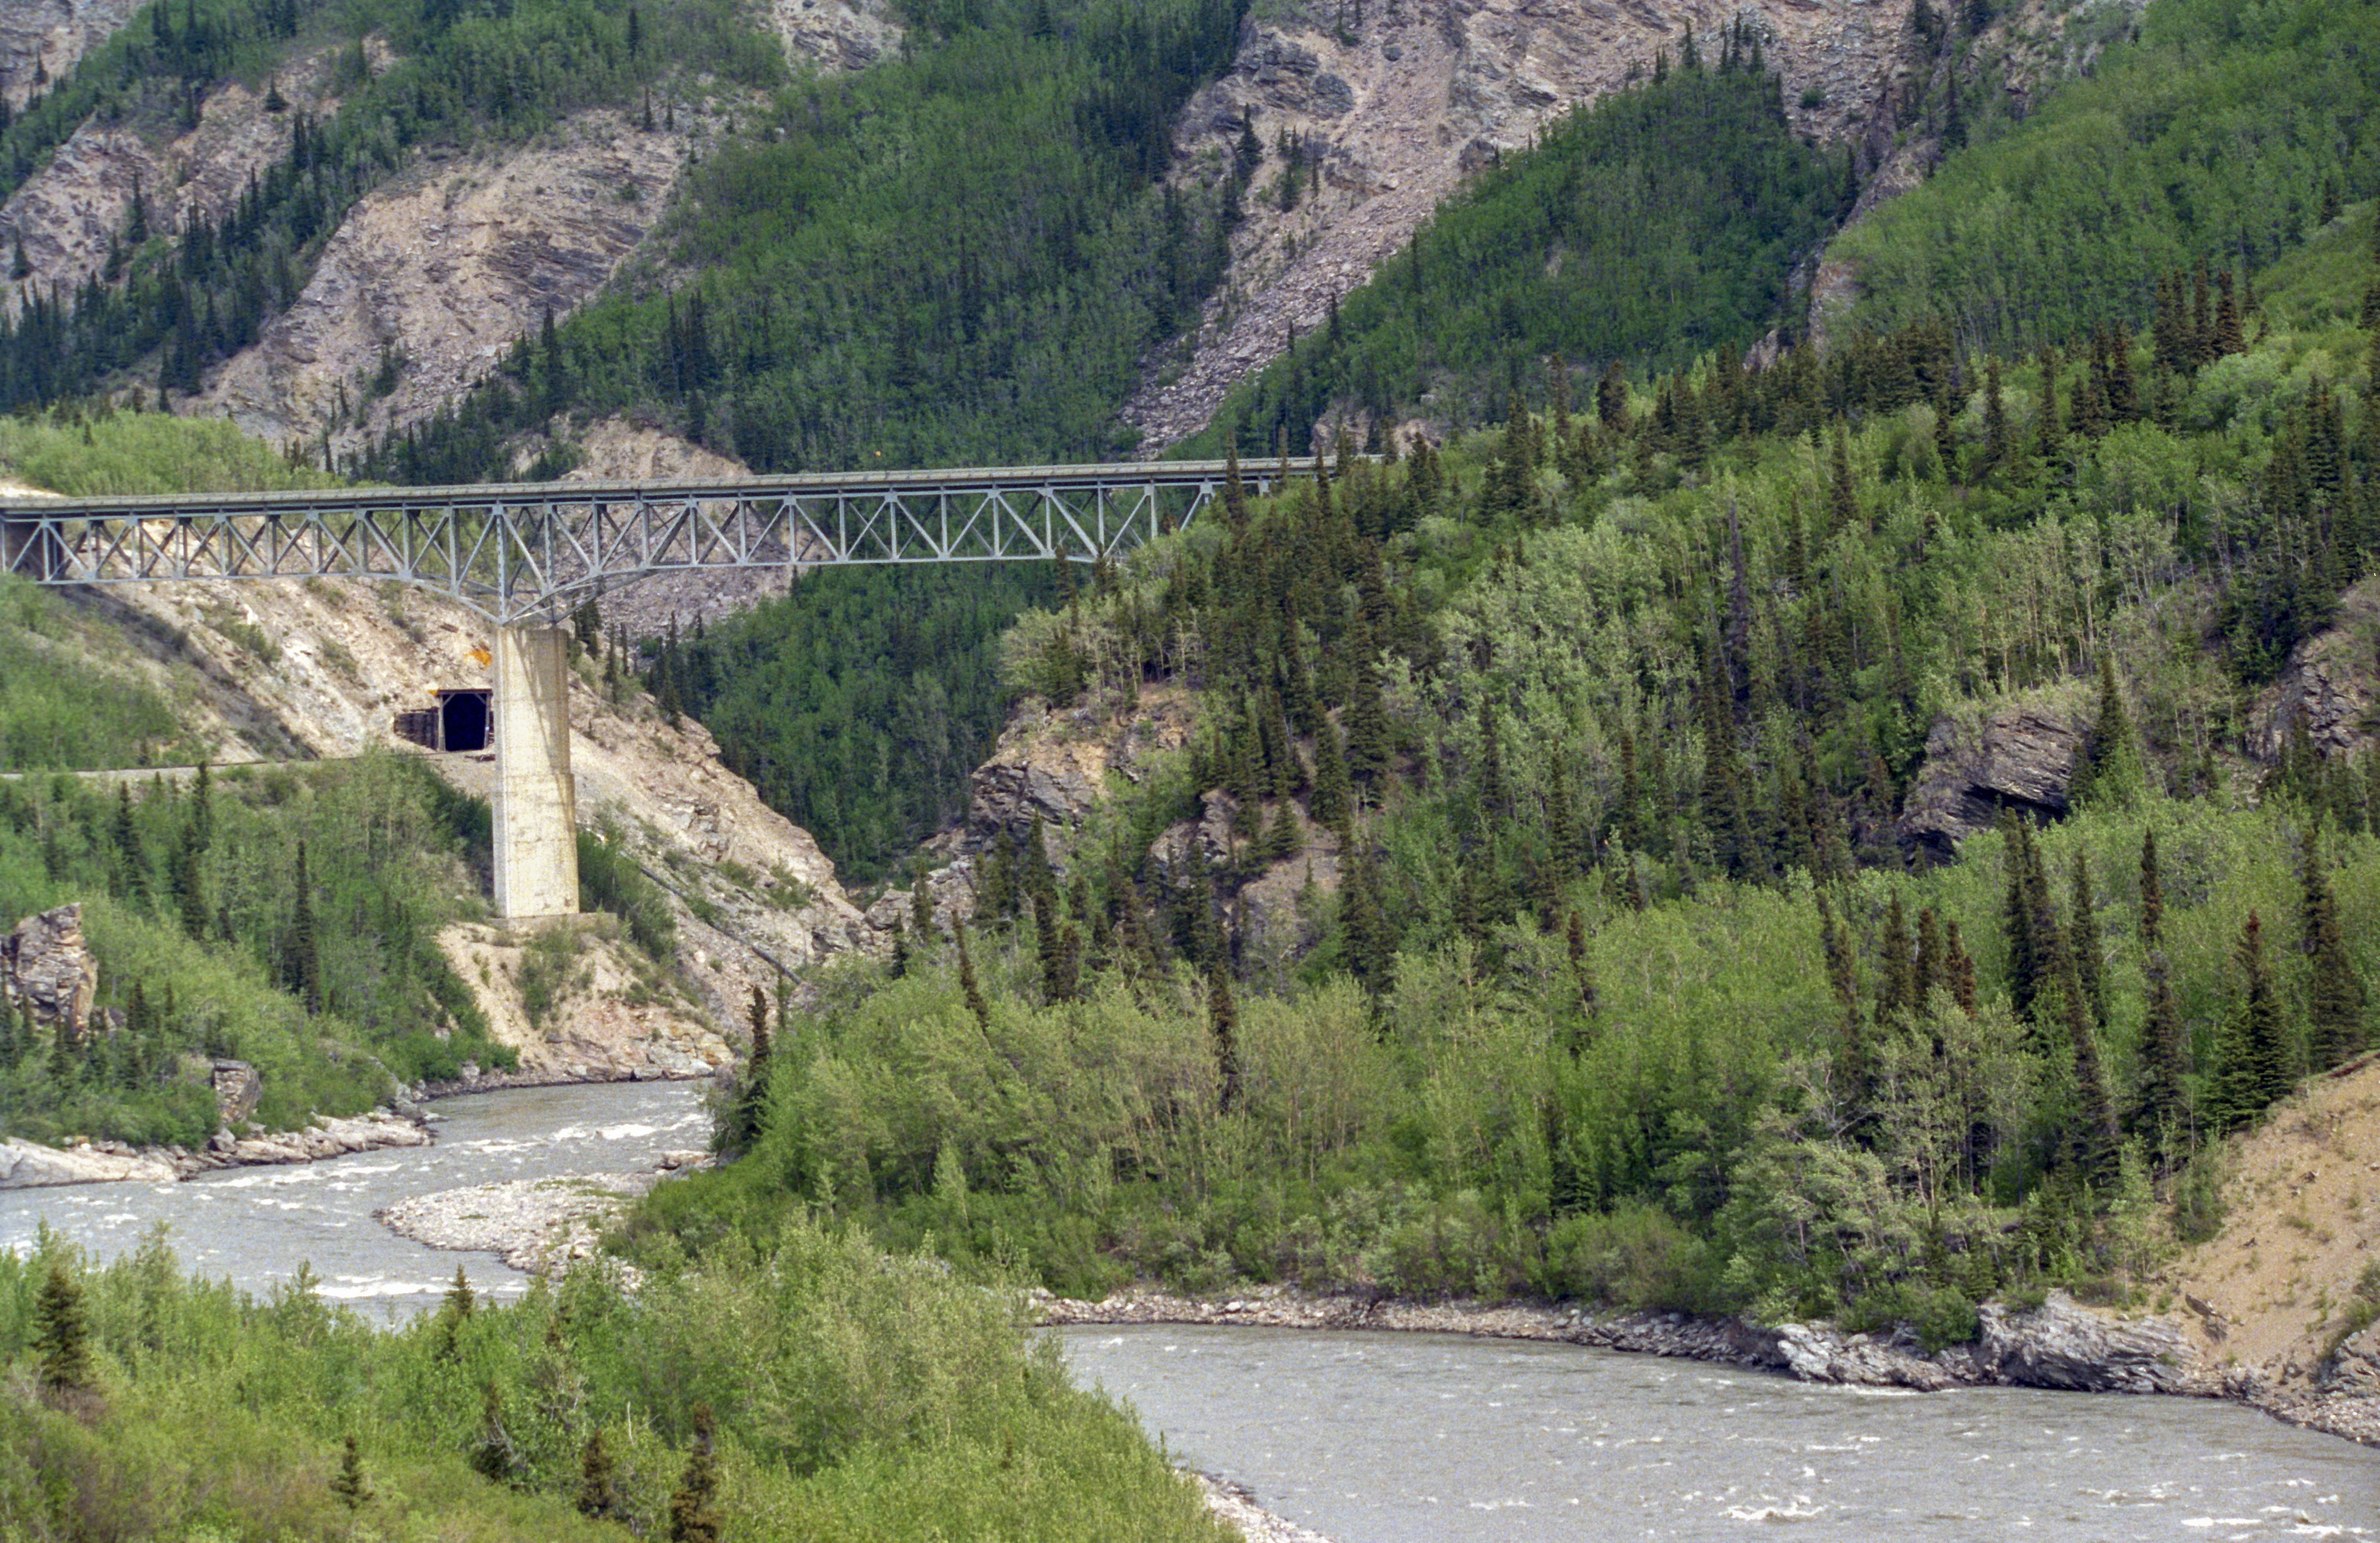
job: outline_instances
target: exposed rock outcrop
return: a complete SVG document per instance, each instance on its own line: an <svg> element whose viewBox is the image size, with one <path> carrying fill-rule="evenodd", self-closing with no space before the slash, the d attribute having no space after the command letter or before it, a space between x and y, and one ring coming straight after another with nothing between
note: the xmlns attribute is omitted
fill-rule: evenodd
<svg viewBox="0 0 2380 1543"><path fill-rule="evenodd" d="M84 938L79 903L64 905L22 920L0 942L0 994L9 1014L30 1008L36 1026L79 1038L88 1031L98 983L98 965Z"/></svg>
<svg viewBox="0 0 2380 1543"><path fill-rule="evenodd" d="M219 223L246 191L250 176L288 153L298 112L323 115L332 110L336 50L323 49L293 62L274 79L292 110L268 113L263 94L236 81L220 84L203 100L196 126L170 140L152 141L128 125L94 117L57 148L49 164L16 189L0 212L0 239L21 242L37 287L70 293L103 270L111 249L126 234L136 190L152 230L179 230L193 217ZM6 299L13 309L18 298L13 287Z"/></svg>
<svg viewBox="0 0 2380 1543"><path fill-rule="evenodd" d="M433 152L358 203L331 238L298 301L267 324L258 344L225 364L188 408L233 420L271 443L331 441L342 453L429 416L493 371L513 340L538 331L547 311L563 317L601 289L658 217L694 140L686 135L644 130L616 112L591 112L568 119L528 146L469 154ZM393 365L393 390L376 391L383 357Z"/></svg>
<svg viewBox="0 0 2380 1543"><path fill-rule="evenodd" d="M1293 328L1302 334L1327 322L1330 306L1407 241L1440 201L1503 153L1521 149L1560 114L1650 73L1659 51L1679 58L1688 27L1713 57L1724 30L1742 18L1759 37L1766 62L1783 76L1782 102L1797 133L1830 142L1877 121L1921 66L1909 21L1911 0L1754 0L1748 4L1609 5L1597 0L1395 0L1352 14L1344 7L1280 8L1247 25L1232 70L1190 100L1178 121L1177 165L1211 165L1227 158L1246 117L1265 152L1251 183L1224 289L1208 308L1186 352L1159 358L1124 414L1150 453L1203 426L1232 384L1282 352ZM1315 146L1321 185L1286 212L1266 196L1288 169L1280 146L1292 136Z"/></svg>
<svg viewBox="0 0 2380 1543"><path fill-rule="evenodd" d="M0 94L12 109L23 107L30 94L41 89L36 77L51 82L63 78L85 54L114 33L138 8L138 0L13 0L0 10Z"/></svg>
<svg viewBox="0 0 2380 1543"><path fill-rule="evenodd" d="M2325 758L2352 753L2373 744L2375 717L2374 636L2380 628L2380 583L2363 582L2347 591L2332 626L2298 646L2280 677L2257 696L2252 711L2250 752L2267 764L2278 760L2301 723L2312 747Z"/></svg>
<svg viewBox="0 0 2380 1543"><path fill-rule="evenodd" d="M1011 717L993 751L972 776L967 841L977 847L1005 836L1019 842L1027 838L1038 815L1053 861L1062 867L1070 845L1067 835L1099 800L1110 772L1138 783L1151 758L1187 746L1196 715L1195 694L1177 686L1147 689L1135 711L1117 719L1090 707L1050 711L1031 701Z"/></svg>
<svg viewBox="0 0 2380 1543"><path fill-rule="evenodd" d="M770 0L767 19L783 42L790 61L830 73L864 68L898 49L905 30L889 14L886 0Z"/></svg>
<svg viewBox="0 0 2380 1543"><path fill-rule="evenodd" d="M2196 1357L2180 1327L2164 1318L2119 1319L2089 1312L2060 1292L2052 1292L2038 1308L2012 1312L1999 1304L1985 1304L1980 1310L1982 1331L1977 1361L1998 1379L2019 1385L2095 1391L2170 1392L2204 1391L2203 1380L2191 1373Z"/></svg>
<svg viewBox="0 0 2380 1543"><path fill-rule="evenodd" d="M164 1157L87 1146L56 1149L15 1138L0 1139L0 1191L27 1188L121 1182L171 1183L179 1177L173 1163Z"/></svg>
<svg viewBox="0 0 2380 1543"><path fill-rule="evenodd" d="M1991 827L2005 809L2035 818L2062 814L2066 809L2082 738L2082 730L2060 710L2038 704L2010 706L1977 723L1946 717L1937 721L1928 737L1925 768L1905 801L1898 830L1902 842L1947 860L1966 837Z"/></svg>
<svg viewBox="0 0 2380 1543"><path fill-rule="evenodd" d="M1272 1285L1218 1301L1135 1290L1095 1303L1042 1297L1037 1304L1044 1320L1054 1323L1190 1322L1299 1328L1368 1328L1566 1342L1623 1351L1783 1371L1805 1380L1937 1391L1959 1385L2004 1384L2108 1391L2214 1393L2217 1384L2191 1373L2193 1359L2178 1329L2162 1319L2118 1319L2089 1313L2056 1292L2040 1308L2015 1314L1986 1306L1984 1341L1929 1356L1912 1335L1881 1339L1818 1324L1788 1323L1770 1330L1732 1318L1639 1311L1612 1312L1531 1304L1412 1303L1356 1294L1314 1294Z"/></svg>

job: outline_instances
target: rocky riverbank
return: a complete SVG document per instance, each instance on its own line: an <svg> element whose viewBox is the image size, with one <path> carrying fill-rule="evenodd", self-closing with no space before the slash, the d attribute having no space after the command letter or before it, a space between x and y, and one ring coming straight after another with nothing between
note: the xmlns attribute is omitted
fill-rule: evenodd
<svg viewBox="0 0 2380 1543"><path fill-rule="evenodd" d="M237 1136L222 1131L202 1147L139 1148L115 1141L87 1142L54 1148L13 1137L0 1144L0 1190L119 1182L168 1183L233 1167L302 1163L359 1152L429 1145L432 1138L420 1116L382 1109L354 1119L318 1118L304 1130Z"/></svg>
<svg viewBox="0 0 2380 1543"><path fill-rule="evenodd" d="M2056 1291L2032 1309L1985 1304L1978 1342L1929 1355L1906 1332L1885 1338L1842 1331L1826 1324L1786 1324L1768 1329L1735 1319L1663 1313L1606 1311L1537 1304L1412 1303L1355 1294L1314 1294L1275 1285L1213 1301L1131 1290L1095 1303L1047 1296L1037 1299L1041 1322L1050 1324L1187 1323L1318 1329L1367 1329L1560 1342L1782 1372L1805 1380L1941 1391L1962 1386L2012 1385L2081 1391L2221 1397L2246 1403L2289 1423L2380 1448L2380 1396L2359 1392L2319 1396L2276 1386L2251 1372L2205 1367L2178 1326L2165 1318L2120 1318L2095 1312Z"/></svg>
<svg viewBox="0 0 2380 1543"><path fill-rule="evenodd" d="M655 1171L635 1173L590 1173L469 1186L406 1198L376 1213L379 1220L399 1234L435 1248L497 1253L513 1270L545 1274L593 1255L603 1231L628 1204L665 1175L700 1165L704 1154L690 1151L669 1153Z"/></svg>

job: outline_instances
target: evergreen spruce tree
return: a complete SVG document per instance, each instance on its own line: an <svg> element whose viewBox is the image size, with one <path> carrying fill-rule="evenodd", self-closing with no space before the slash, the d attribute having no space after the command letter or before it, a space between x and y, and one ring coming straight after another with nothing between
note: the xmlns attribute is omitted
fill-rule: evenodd
<svg viewBox="0 0 2380 1543"><path fill-rule="evenodd" d="M1859 1006L1855 970L1848 934L1824 892L1817 896L1822 955L1841 1026L1837 1064L1840 1106L1846 1119L1864 1125L1872 1114L1876 1069L1874 1050Z"/></svg>
<svg viewBox="0 0 2380 1543"><path fill-rule="evenodd" d="M2108 1012L2095 901L2084 853L2078 848L2073 857L2070 894L2070 914L2064 940L2064 952L2094 1022L2104 1028Z"/></svg>
<svg viewBox="0 0 2380 1543"><path fill-rule="evenodd" d="M2154 952L2162 947L2162 926L2165 905L2162 888L2160 859L2154 828L2143 828L2140 864L2140 896L2139 925L2143 947Z"/></svg>
<svg viewBox="0 0 2380 1543"><path fill-rule="evenodd" d="M715 1428L710 1405L702 1403L694 1410L694 1432L682 1478L669 1503L669 1543L720 1543L724 1529L717 1507L718 1482L714 1452Z"/></svg>
<svg viewBox="0 0 2380 1543"><path fill-rule="evenodd" d="M940 939L933 897L928 873L921 860L915 870L910 895L909 930L920 948L928 947Z"/></svg>
<svg viewBox="0 0 2380 1543"><path fill-rule="evenodd" d="M2188 1035L2170 981L2170 968L2161 950L2152 950L2144 965L2148 987L2147 1014L2143 1032L2142 1072L2138 1123L2147 1134L2154 1154L2166 1162L2176 1160L2186 1148L2181 1137L2189 1124L2190 1111L2186 1075L2189 1049Z"/></svg>
<svg viewBox="0 0 2380 1543"><path fill-rule="evenodd" d="M959 978L964 1002L981 1027L988 1030L990 1024L990 1009L979 988L967 943L967 932L965 921L954 917L953 931L958 959Z"/></svg>
<svg viewBox="0 0 2380 1543"><path fill-rule="evenodd" d="M357 1437L351 1433L345 1438L343 1457L340 1469L332 1483L332 1492L350 1512L358 1510L373 1498L362 1467Z"/></svg>
<svg viewBox="0 0 2380 1543"><path fill-rule="evenodd" d="M90 1345L90 1328L82 1287L67 1270L62 1260L50 1260L35 1300L31 1345L36 1360L36 1374L42 1392L55 1398L90 1391L95 1385Z"/></svg>
<svg viewBox="0 0 2380 1543"><path fill-rule="evenodd" d="M1963 948L1960 924L1954 917L1946 920L1944 948L1945 983L1958 1005L1965 1012L1973 1013L1977 1005L1977 984L1974 962Z"/></svg>
<svg viewBox="0 0 2380 1543"><path fill-rule="evenodd" d="M284 950L283 980L285 987L305 1003L309 1013L319 1013L322 1008L320 958L312 905L307 845L301 839L296 847L293 909Z"/></svg>
<svg viewBox="0 0 2380 1543"><path fill-rule="evenodd" d="M591 1432L583 1445L581 1458L581 1477L574 1503L580 1513L593 1519L605 1520L620 1517L622 1510L615 1476L615 1464L600 1428Z"/></svg>
<svg viewBox="0 0 2380 1543"><path fill-rule="evenodd" d="M2001 829L2006 838L2005 881L2002 918L2009 960L2008 972L2011 1008L2020 1018L2029 1017L2042 981L2044 963L2038 950L2039 929L2029 878L2032 847L2030 828L2014 815L2003 815Z"/></svg>
<svg viewBox="0 0 2380 1543"><path fill-rule="evenodd" d="M765 1126L769 1086L772 1066L773 1049L770 1027L768 1000L760 985L752 985L747 1011L750 1050L733 1122L737 1135L736 1151L750 1151L758 1145Z"/></svg>
<svg viewBox="0 0 2380 1543"><path fill-rule="evenodd" d="M502 1393L497 1380L492 1378L484 1383L481 1425L470 1452L470 1465L492 1483L511 1485L519 1475L520 1464L516 1445L506 1424Z"/></svg>
<svg viewBox="0 0 2380 1543"><path fill-rule="evenodd" d="M2226 1029L2210 1099L2210 1117L2219 1129L2229 1130L2248 1123L2289 1088L2285 1020L2275 978L2264 947L2261 917L2252 910L2235 952L2241 988L2238 1003Z"/></svg>
<svg viewBox="0 0 2380 1543"><path fill-rule="evenodd" d="M2346 952L2338 917L2335 893L2322 864L2318 842L2310 832L2303 844L2303 947L2311 965L2308 995L2308 1053L2312 1068L2320 1072L2342 1063L2363 1049L2365 992Z"/></svg>
<svg viewBox="0 0 2380 1543"><path fill-rule="evenodd" d="M1316 770L1310 810L1314 822L1342 836L1352 814L1352 790L1350 773L1336 728L1326 716L1316 728Z"/></svg>
<svg viewBox="0 0 2380 1543"><path fill-rule="evenodd" d="M2091 1025L2086 989L2081 980L2071 954L2063 960L2058 982L2062 1015L2072 1055L2080 1110L2078 1118L2069 1126L2070 1155L2082 1177L2094 1185L2103 1184L2113 1175L2120 1136Z"/></svg>
<svg viewBox="0 0 2380 1543"><path fill-rule="evenodd" d="M1241 1092L1241 1071L1236 1041L1238 1010L1231 988L1228 969L1219 966L1211 973L1208 1002L1209 1025L1219 1081L1219 1111L1229 1114L1239 1102Z"/></svg>
<svg viewBox="0 0 2380 1543"><path fill-rule="evenodd" d="M1883 935L1879 942L1881 954L1874 1019L1880 1029L1906 1024L1912 1012L1923 1007L1923 994L1914 978L1912 943L1900 895L1897 888L1890 895Z"/></svg>

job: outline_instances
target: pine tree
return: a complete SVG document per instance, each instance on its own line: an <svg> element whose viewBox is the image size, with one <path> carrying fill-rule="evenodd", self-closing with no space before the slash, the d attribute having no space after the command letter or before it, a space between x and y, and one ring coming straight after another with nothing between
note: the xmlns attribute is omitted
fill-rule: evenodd
<svg viewBox="0 0 2380 1543"><path fill-rule="evenodd" d="M921 862L915 872L910 894L911 905L909 930L920 947L925 947L939 940L939 929L930 884L924 866Z"/></svg>
<svg viewBox="0 0 2380 1543"><path fill-rule="evenodd" d="M2095 902L2084 854L2078 848L2073 858L2070 894L2070 915L2064 941L2064 952L2095 1023L2105 1027L2108 1013Z"/></svg>
<svg viewBox="0 0 2380 1543"><path fill-rule="evenodd" d="M519 1455L505 1421L502 1393L498 1382L491 1377L484 1384L481 1426L469 1457L472 1468L493 1484L512 1484L519 1471Z"/></svg>
<svg viewBox="0 0 2380 1543"><path fill-rule="evenodd" d="M2317 841L2310 833L2304 844L2303 948L2312 963L2308 994L2308 1051L2311 1066L2319 1072L2342 1063L2362 1050L2365 991L2347 954L2338 918L2335 893L2323 868Z"/></svg>
<svg viewBox="0 0 2380 1543"><path fill-rule="evenodd" d="M960 984L964 1002L981 1027L988 1030L990 1026L990 1009L979 988L967 944L967 931L965 922L954 917L953 929L957 952Z"/></svg>
<svg viewBox="0 0 2380 1543"><path fill-rule="evenodd" d="M694 1432L681 1482L669 1500L669 1543L720 1543L723 1525L716 1506L718 1483L714 1452L715 1428L710 1405L701 1403L694 1411Z"/></svg>
<svg viewBox="0 0 2380 1543"><path fill-rule="evenodd" d="M350 1511L358 1510L373 1498L362 1467L357 1437L349 1433L345 1439L341 1467L331 1485L333 1494Z"/></svg>
<svg viewBox="0 0 2380 1543"><path fill-rule="evenodd" d="M751 1047L735 1114L737 1151L749 1151L757 1146L764 1130L773 1049L770 1028L768 999L760 985L751 986L747 1014Z"/></svg>
<svg viewBox="0 0 2380 1543"><path fill-rule="evenodd" d="M1212 972L1208 1003L1210 1034L1212 1038L1219 1081L1219 1111L1229 1114L1238 1103L1241 1093L1241 1072L1236 1042L1238 1010L1231 989L1228 969L1219 966Z"/></svg>
<svg viewBox="0 0 2380 1543"><path fill-rule="evenodd" d="M52 1259L35 1300L31 1347L37 1359L37 1374L42 1391L54 1398L89 1391L95 1386L86 1306L80 1284L69 1275L61 1260Z"/></svg>
<svg viewBox="0 0 2380 1543"><path fill-rule="evenodd" d="M1876 1073L1874 1052L1859 1006L1855 970L1847 932L1823 891L1817 897L1822 954L1841 1027L1837 1062L1840 1106L1847 1117L1864 1124L1871 1112Z"/></svg>
<svg viewBox="0 0 2380 1543"><path fill-rule="evenodd" d="M1318 725L1315 734L1317 764L1310 809L1315 823L1343 836L1352 814L1352 787L1349 771L1336 727L1326 717Z"/></svg>
<svg viewBox="0 0 2380 1543"><path fill-rule="evenodd" d="M2120 1138L2112 1103L2101 1068L2083 986L2070 954L2064 960L2059 980L2063 1018L2074 1063L2080 1114L2069 1129L2070 1153L2082 1176L2092 1184L2103 1183L2113 1173Z"/></svg>
<svg viewBox="0 0 2380 1543"><path fill-rule="evenodd" d="M2168 1161L2179 1155L2175 1136L2187 1126L2190 1112L2187 1083L2188 1035L2170 981L2170 968L2161 951L2152 950L2144 966L2148 985L2148 1006L2143 1032L2142 1074L2138 1124L2147 1131L2156 1155Z"/></svg>
<svg viewBox="0 0 2380 1543"><path fill-rule="evenodd" d="M2143 828L2140 864L2140 905L2139 924L2143 947L2153 952L2162 945L2162 926L2165 905L2162 889L2161 870L2156 839L2153 828Z"/></svg>
<svg viewBox="0 0 2380 1543"><path fill-rule="evenodd" d="M575 1503L580 1513L597 1520L612 1519L621 1515L621 1504L614 1475L614 1463L600 1428L590 1433L582 1449L580 1482Z"/></svg>
<svg viewBox="0 0 2380 1543"><path fill-rule="evenodd" d="M2264 947L2261 917L2252 910L2236 950L2241 989L2237 1007L2227 1029L2211 1095L2210 1118L2226 1131L2247 1123L2289 1089L2289 1079L2283 1013L2276 982Z"/></svg>
<svg viewBox="0 0 2380 1543"><path fill-rule="evenodd" d="M1977 982L1974 962L1963 948L1960 924L1956 918L1949 918L1945 925L1944 958L1945 962L1945 984L1960 1007L1970 1014L1975 1011L1977 1004Z"/></svg>
<svg viewBox="0 0 2380 1543"><path fill-rule="evenodd" d="M283 976L284 985L302 1001L310 1014L322 1010L321 968L306 844L301 839L297 845L293 885L294 898L292 917L285 944Z"/></svg>

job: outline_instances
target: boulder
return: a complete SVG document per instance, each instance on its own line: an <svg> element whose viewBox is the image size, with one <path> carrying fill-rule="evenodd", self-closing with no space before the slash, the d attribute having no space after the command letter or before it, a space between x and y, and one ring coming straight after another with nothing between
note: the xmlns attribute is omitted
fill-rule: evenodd
<svg viewBox="0 0 2380 1543"><path fill-rule="evenodd" d="M164 1158L98 1151L87 1147L64 1149L44 1147L16 1138L0 1141L0 1190L114 1182L171 1183L178 1177L173 1163Z"/></svg>
<svg viewBox="0 0 2380 1543"><path fill-rule="evenodd" d="M1947 861L1966 837L1992 827L2006 810L2038 819L2064 814L2082 744L2082 731L2058 710L2040 705L2009 707L1978 723L1969 723L1947 716L1937 721L1929 735L1924 769L1904 805L1897 832L1902 843Z"/></svg>
<svg viewBox="0 0 2380 1543"><path fill-rule="evenodd" d="M2188 1392L2195 1385L2187 1371L2193 1355L2179 1326L2163 1319L2117 1319L2086 1310L2063 1293L2052 1291L2039 1308L2015 1312L1996 1302L1982 1306L1979 1362L1992 1376L2020 1385L2083 1391L2138 1392Z"/></svg>
<svg viewBox="0 0 2380 1543"><path fill-rule="evenodd" d="M212 1063L211 1079L219 1112L219 1123L224 1128L234 1129L244 1127L254 1115L261 1100L261 1074L249 1063L241 1061L220 1059Z"/></svg>
<svg viewBox="0 0 2380 1543"><path fill-rule="evenodd" d="M88 1031L90 1008L97 990L98 968L81 930L81 905L75 903L24 919L0 943L0 987L10 1013L30 1004L36 1023L79 1036Z"/></svg>

